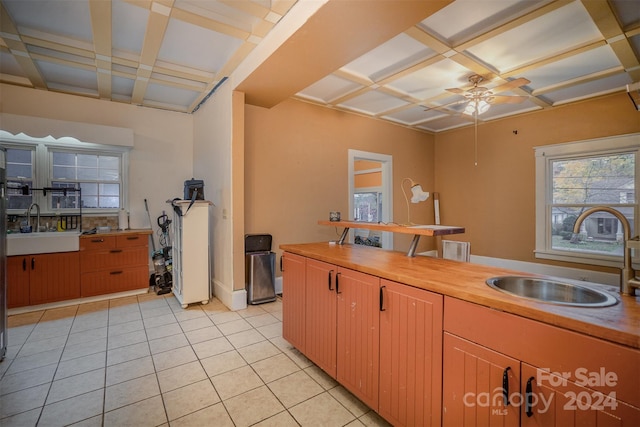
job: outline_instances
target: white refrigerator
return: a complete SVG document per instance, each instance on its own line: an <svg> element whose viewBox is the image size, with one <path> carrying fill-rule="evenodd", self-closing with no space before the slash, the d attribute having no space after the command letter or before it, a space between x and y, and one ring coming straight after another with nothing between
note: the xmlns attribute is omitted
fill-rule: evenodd
<svg viewBox="0 0 640 427"><path fill-rule="evenodd" d="M173 220L171 224L174 238L172 252L172 292L183 308L192 303L198 303L207 304L211 298L210 273L209 228L209 213L212 203L208 201L173 200L174 207Z"/></svg>

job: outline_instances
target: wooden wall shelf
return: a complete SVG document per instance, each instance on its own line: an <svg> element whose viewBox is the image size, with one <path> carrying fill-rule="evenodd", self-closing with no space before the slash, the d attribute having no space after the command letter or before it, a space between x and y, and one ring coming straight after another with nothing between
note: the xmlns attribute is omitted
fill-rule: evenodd
<svg viewBox="0 0 640 427"><path fill-rule="evenodd" d="M419 240L421 236L440 236L454 234L461 234L465 232L465 227L434 225L407 225L374 223L355 221L339 221L319 220L317 224L339 227L344 227L343 232L337 244L343 244L348 234L349 229L353 228L374 230L405 234L410 234L414 236L407 254L407 256L414 257Z"/></svg>

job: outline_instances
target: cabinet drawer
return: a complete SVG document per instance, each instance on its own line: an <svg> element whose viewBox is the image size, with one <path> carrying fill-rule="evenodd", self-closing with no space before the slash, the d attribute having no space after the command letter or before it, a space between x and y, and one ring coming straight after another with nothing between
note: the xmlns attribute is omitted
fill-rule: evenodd
<svg viewBox="0 0 640 427"><path fill-rule="evenodd" d="M90 237L84 237L80 238L80 250L83 251L91 250L110 249L116 247L116 236L103 236L95 235Z"/></svg>
<svg viewBox="0 0 640 427"><path fill-rule="evenodd" d="M85 273L97 271L118 269L135 266L141 266L148 267L148 252L146 246L139 246L126 249L115 248L103 250L87 251L81 253L81 273Z"/></svg>
<svg viewBox="0 0 640 427"><path fill-rule="evenodd" d="M149 286L148 275L148 267L135 267L131 268L123 268L110 271L100 271L81 274L81 296L85 297L133 290L146 288Z"/></svg>
<svg viewBox="0 0 640 427"><path fill-rule="evenodd" d="M148 235L144 234L129 234L123 235L116 236L116 248L124 248L140 246L146 246L148 242Z"/></svg>

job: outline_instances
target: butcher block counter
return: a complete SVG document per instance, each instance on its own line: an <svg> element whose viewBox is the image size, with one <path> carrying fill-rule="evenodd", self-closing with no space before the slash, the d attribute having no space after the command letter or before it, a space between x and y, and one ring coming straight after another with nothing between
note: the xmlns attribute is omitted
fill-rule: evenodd
<svg viewBox="0 0 640 427"><path fill-rule="evenodd" d="M101 237L106 236L120 236L133 234L148 235L152 234L152 230L144 228L145 229L136 229L116 230L112 230L108 232L102 232L91 234L82 234L80 238L92 238L97 236Z"/></svg>
<svg viewBox="0 0 640 427"><path fill-rule="evenodd" d="M287 244L279 246L283 251L322 261L411 286L487 307L608 341L638 349L640 345L640 297L623 296L619 294L617 287L598 285L599 289L609 291L619 302L611 307L592 308L563 306L533 301L509 295L491 288L484 281L494 276L515 275L536 276L532 274L482 265L420 256L408 258L404 253L357 245L339 245L326 242L304 244Z"/></svg>

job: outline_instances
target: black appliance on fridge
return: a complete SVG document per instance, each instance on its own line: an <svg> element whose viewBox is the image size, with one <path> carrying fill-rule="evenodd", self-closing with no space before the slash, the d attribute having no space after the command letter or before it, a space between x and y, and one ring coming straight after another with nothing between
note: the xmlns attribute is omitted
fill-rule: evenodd
<svg viewBox="0 0 640 427"><path fill-rule="evenodd" d="M277 297L275 291L275 253L271 252L272 236L269 234L249 234L245 236L245 287L247 294L247 304L257 304L275 301Z"/></svg>
<svg viewBox="0 0 640 427"><path fill-rule="evenodd" d="M6 150L0 147L0 361L2 361L6 355L7 345L7 295L6 272L6 238L7 226L6 203Z"/></svg>

